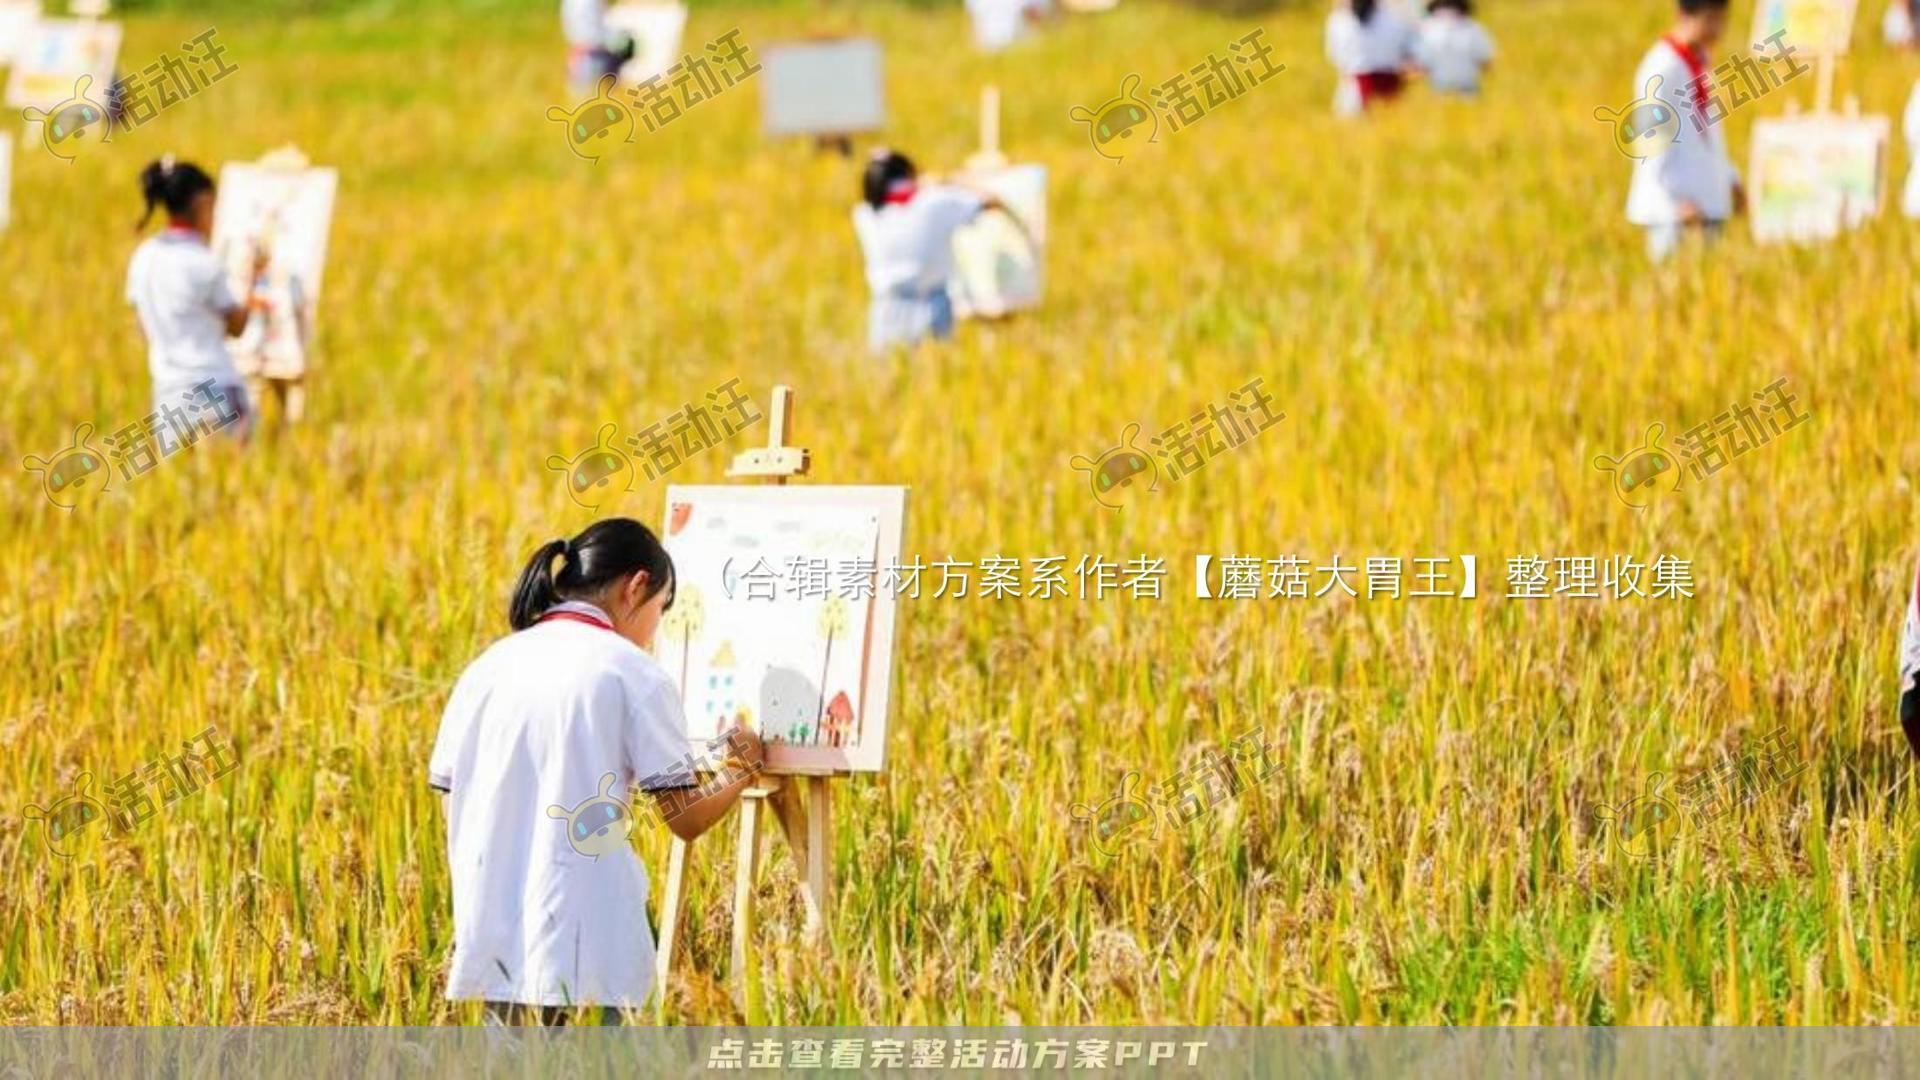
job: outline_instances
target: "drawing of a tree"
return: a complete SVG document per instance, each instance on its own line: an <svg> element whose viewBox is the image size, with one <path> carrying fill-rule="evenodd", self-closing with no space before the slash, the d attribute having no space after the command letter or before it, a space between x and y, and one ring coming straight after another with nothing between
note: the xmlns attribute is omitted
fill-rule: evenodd
<svg viewBox="0 0 1920 1080"><path fill-rule="evenodd" d="M672 608L663 615L660 629L671 636L678 635L682 641L682 661L680 679L680 691L683 702L687 695L687 679L691 637L700 632L704 625L704 600L699 590L690 584L677 583Z"/></svg>
<svg viewBox="0 0 1920 1080"><path fill-rule="evenodd" d="M832 645L835 637L847 633L848 610L845 601L840 595L832 595L825 599L820 613L819 632L825 640L825 648L818 688L819 698L816 716L815 741L818 741L827 701L826 688Z"/></svg>

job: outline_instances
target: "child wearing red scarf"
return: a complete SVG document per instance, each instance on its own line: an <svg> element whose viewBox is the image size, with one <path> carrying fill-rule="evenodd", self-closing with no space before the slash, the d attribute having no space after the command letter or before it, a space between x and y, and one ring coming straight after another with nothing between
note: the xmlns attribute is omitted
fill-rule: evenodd
<svg viewBox="0 0 1920 1080"><path fill-rule="evenodd" d="M1726 147L1724 127L1707 114L1712 67L1707 51L1725 31L1730 0L1679 0L1674 26L1646 53L1635 75L1634 97L1658 96L1678 118L1670 144L1657 153L1637 160L1627 206L1629 221L1646 229L1650 254L1656 262L1665 259L1688 234L1715 236L1728 218L1744 209L1744 193Z"/></svg>

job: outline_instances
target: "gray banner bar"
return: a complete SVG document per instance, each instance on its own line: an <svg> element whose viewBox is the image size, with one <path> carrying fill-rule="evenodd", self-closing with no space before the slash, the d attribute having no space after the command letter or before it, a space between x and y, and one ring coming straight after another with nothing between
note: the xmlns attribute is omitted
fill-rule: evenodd
<svg viewBox="0 0 1920 1080"><path fill-rule="evenodd" d="M765 1075L999 1076L1036 1075L1333 1078L1423 1078L1534 1077L1639 1080L1646 1077L1813 1078L1920 1075L1920 1029L1850 1028L1367 1028L977 1027L603 1028L0 1028L0 1079L54 1077L434 1077L665 1077Z"/></svg>

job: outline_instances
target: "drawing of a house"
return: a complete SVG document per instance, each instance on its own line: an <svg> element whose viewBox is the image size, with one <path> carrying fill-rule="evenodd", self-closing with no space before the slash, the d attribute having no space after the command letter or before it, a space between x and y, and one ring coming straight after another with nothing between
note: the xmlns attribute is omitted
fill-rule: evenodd
<svg viewBox="0 0 1920 1080"><path fill-rule="evenodd" d="M852 729L853 710L846 692L842 691L837 693L828 705L825 716L825 727L829 737L829 746L842 747Z"/></svg>
<svg viewBox="0 0 1920 1080"><path fill-rule="evenodd" d="M735 714L734 679L735 657L730 641L722 643L710 659L708 667L707 718L719 731L719 725Z"/></svg>

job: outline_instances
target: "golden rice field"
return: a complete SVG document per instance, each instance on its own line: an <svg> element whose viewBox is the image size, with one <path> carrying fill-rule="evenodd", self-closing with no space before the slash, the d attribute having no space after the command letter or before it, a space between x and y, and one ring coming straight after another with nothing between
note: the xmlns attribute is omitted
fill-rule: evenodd
<svg viewBox="0 0 1920 1080"><path fill-rule="evenodd" d="M144 345L122 295L141 165L168 149L212 167L292 141L342 174L309 423L245 451L180 456L73 513L52 507L24 468L0 489L0 882L0 1020L39 1024L417 1024L473 1021L441 998L451 933L443 822L424 765L452 679L504 626L507 587L534 545L589 522L545 465L616 421L623 436L736 375L763 404L773 382L792 383L817 482L911 484L908 550L925 558L1164 557L1165 599L906 599L888 770L838 785L835 897L825 946L805 945L790 863L769 847L752 1023L1866 1024L1920 1022L1920 822L1893 702L1898 606L1915 568L1915 228L1894 214L1835 244L1757 247L1742 226L1712 252L1655 271L1621 213L1629 170L1592 110L1619 104L1667 5L1568 0L1483 5L1502 52L1478 105L1413 98L1364 126L1333 121L1318 7L1228 18L1135 0L996 57L972 51L958 5L697 6L686 39L696 45L738 25L750 46L817 31L870 30L887 43L890 140L939 169L973 149L976 87L1003 87L1007 151L1051 169L1050 290L1043 310L890 363L863 354L866 293L849 219L857 164L759 135L757 88L741 87L593 166L571 156L545 110L568 103L549 3L472 13L131 15L123 55L141 64L214 22L240 73L72 164L19 153L12 230L0 238L0 440L12 461L62 448L82 421L111 432L149 409ZM1289 71L1117 165L1096 155L1069 108L1103 103L1131 72L1154 84L1263 25ZM1198 600L1195 554L1309 558L1478 556L1478 599ZM1784 375L1813 420L1641 513L1621 504L1591 460L1632 449L1655 420L1673 437ZM1105 451L1133 421L1150 435L1260 375L1286 421L1120 512L1098 506L1070 458ZM1129 771L1154 784L1249 729L1268 733L1279 772L1195 822L1108 858L1071 809L1107 799ZM236 745L240 768L121 837L96 827L64 861L24 811L136 769L211 724ZM1631 858L1596 812L1741 755L1776 728L1801 772L1711 824L1678 829L1656 858ZM727 822L697 846L690 924L668 1023L740 1020L725 993L732 831ZM1506 600L1508 557L1688 558L1693 599ZM1871 10L1838 84L1896 120L1919 65L1877 44ZM680 468L672 482L713 483L764 426ZM1734 113L1729 134L1744 163L1750 126L1810 81ZM657 824L635 835L660 897L669 835ZM656 523L664 488L644 484L617 510Z"/></svg>

